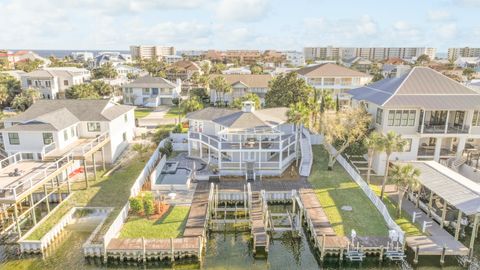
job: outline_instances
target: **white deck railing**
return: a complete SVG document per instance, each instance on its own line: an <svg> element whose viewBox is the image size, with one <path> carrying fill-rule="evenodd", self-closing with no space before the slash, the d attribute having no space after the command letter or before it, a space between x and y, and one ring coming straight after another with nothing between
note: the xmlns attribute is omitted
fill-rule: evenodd
<svg viewBox="0 0 480 270"><path fill-rule="evenodd" d="M305 127L302 131L301 135L300 144L300 148L302 157L301 158L300 168L299 174L302 176L309 176L311 171L311 169L313 162L313 153L311 144L310 133Z"/></svg>
<svg viewBox="0 0 480 270"><path fill-rule="evenodd" d="M402 230L390 215L389 211L385 205L370 187L363 179L359 173L353 168L343 156L338 155L336 159L339 164L344 168L351 177L360 187L366 195L375 206L382 215L386 223L390 230L394 230L397 234L400 242L403 242L405 238L405 234ZM325 142L324 144L327 149L330 153L336 153L337 151L334 147L329 144Z"/></svg>
<svg viewBox="0 0 480 270"><path fill-rule="evenodd" d="M41 155L43 159L46 155L47 154L52 151L56 149L56 146L55 142L53 142L49 144L44 146L42 149L41 154Z"/></svg>
<svg viewBox="0 0 480 270"><path fill-rule="evenodd" d="M55 172L65 164L73 160L73 156L71 154L67 154L60 159L54 162L51 162L51 164L37 172L32 175L25 178L21 178L17 180L5 187L0 189L0 198L6 198L16 200L18 196L33 187L44 179L51 174ZM12 163L12 165L26 159L22 158L22 153L16 153L12 159L16 162Z"/></svg>
<svg viewBox="0 0 480 270"><path fill-rule="evenodd" d="M91 150L96 146L106 140L109 139L109 132L104 132L106 133L103 133L90 142L83 146L79 149L80 153L83 155Z"/></svg>

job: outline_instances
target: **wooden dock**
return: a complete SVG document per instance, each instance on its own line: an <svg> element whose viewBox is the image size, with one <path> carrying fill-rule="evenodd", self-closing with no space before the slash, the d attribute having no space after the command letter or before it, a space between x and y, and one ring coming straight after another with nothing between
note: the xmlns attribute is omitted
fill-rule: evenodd
<svg viewBox="0 0 480 270"><path fill-rule="evenodd" d="M181 237L183 238L160 239L145 239L141 238L133 239L120 239L116 238L111 240L106 251L108 257L122 261L127 260L141 261L170 259L171 261L191 257L201 258L203 246L203 241L201 237Z"/></svg>
<svg viewBox="0 0 480 270"><path fill-rule="evenodd" d="M268 252L269 240L265 227L264 215L264 211L263 204L261 196L259 192L252 192L252 207L250 215L251 223L251 229L253 238L254 246L254 253L258 247L264 248L266 252Z"/></svg>
<svg viewBox="0 0 480 270"><path fill-rule="evenodd" d="M430 226L426 228L426 235L414 236L410 236L406 238L407 246L411 248L415 253L418 260L418 255L432 255L441 256L450 255L467 256L469 253L469 249L444 229L430 217L419 209L415 207L414 203L408 200L403 200L402 209L411 216L416 213L421 215L416 217L415 221L421 228L426 221Z"/></svg>
<svg viewBox="0 0 480 270"><path fill-rule="evenodd" d="M197 185L196 190L194 194L189 214L183 235L185 237L196 237L201 236L205 238L207 223L207 211L208 207L209 187L208 183L200 182Z"/></svg>

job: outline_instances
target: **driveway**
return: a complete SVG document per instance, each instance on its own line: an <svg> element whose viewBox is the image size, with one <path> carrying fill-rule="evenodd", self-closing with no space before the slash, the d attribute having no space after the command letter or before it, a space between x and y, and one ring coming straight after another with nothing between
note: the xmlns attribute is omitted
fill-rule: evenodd
<svg viewBox="0 0 480 270"><path fill-rule="evenodd" d="M159 106L154 109L148 116L139 119L138 122L139 127L154 128L159 125L171 124L175 124L177 119L173 118L164 118L165 114L167 113L170 108L170 106Z"/></svg>

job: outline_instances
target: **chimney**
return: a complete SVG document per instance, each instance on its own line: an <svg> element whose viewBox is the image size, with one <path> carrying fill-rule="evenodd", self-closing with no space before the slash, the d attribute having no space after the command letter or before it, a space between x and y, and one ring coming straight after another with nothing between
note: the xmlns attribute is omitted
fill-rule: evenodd
<svg viewBox="0 0 480 270"><path fill-rule="evenodd" d="M255 110L255 102L251 101L246 101L242 102L242 111L245 112L254 112Z"/></svg>

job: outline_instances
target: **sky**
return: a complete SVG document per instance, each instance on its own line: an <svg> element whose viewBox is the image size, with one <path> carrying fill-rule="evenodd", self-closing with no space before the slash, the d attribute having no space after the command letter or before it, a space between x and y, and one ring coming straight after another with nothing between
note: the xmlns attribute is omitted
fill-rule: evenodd
<svg viewBox="0 0 480 270"><path fill-rule="evenodd" d="M201 49L288 49L301 50L306 46L389 46L436 47L439 52L444 52L450 47L480 47L480 0L264 0L0 0L0 48L21 49L107 49L128 50L130 45L141 44L175 46L178 50Z"/></svg>

